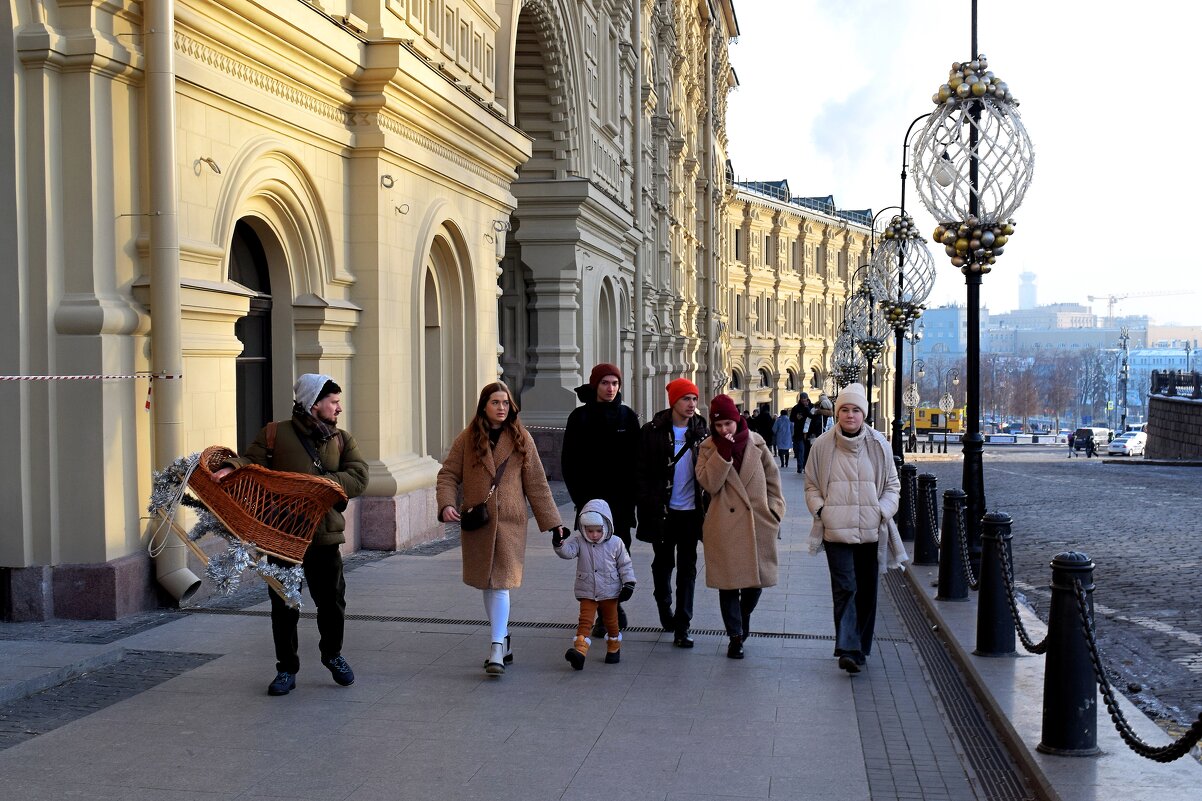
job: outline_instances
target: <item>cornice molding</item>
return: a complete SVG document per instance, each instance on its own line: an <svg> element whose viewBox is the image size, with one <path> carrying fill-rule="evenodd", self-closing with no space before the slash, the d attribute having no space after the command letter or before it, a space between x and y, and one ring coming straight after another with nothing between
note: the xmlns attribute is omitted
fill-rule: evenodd
<svg viewBox="0 0 1202 801"><path fill-rule="evenodd" d="M393 115L377 111L355 111L330 102L314 93L290 84L212 47L177 30L175 36L175 50L180 54L258 90L271 95L327 121L343 127L352 132L356 128L377 128L397 135L508 192L511 184L512 176L490 170L443 143L412 127Z"/></svg>

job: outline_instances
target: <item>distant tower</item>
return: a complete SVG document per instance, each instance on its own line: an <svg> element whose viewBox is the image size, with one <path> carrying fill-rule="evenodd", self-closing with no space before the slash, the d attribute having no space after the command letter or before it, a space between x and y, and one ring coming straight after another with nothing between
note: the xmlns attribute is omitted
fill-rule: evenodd
<svg viewBox="0 0 1202 801"><path fill-rule="evenodd" d="M1036 274L1029 272L1024 272L1019 275L1021 283L1019 289L1019 310L1032 310L1036 308L1036 288L1035 284Z"/></svg>

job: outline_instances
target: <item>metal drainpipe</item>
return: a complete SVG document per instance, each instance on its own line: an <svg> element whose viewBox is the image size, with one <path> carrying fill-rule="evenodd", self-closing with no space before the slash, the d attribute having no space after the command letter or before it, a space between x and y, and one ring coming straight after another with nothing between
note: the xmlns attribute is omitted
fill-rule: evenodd
<svg viewBox="0 0 1202 801"><path fill-rule="evenodd" d="M705 335L709 338L707 376L708 389L706 402L716 394L718 383L715 371L718 365L716 316L717 312L717 261L714 253L715 243L714 228L715 222L713 193L714 189L714 158L715 138L714 133L715 117L714 112L713 45L715 22L712 12L706 28L705 100L706 104L705 148L706 158L705 230L703 247L706 261L705 299L707 310L707 330Z"/></svg>
<svg viewBox="0 0 1202 801"><path fill-rule="evenodd" d="M633 289L634 343L633 366L635 392L630 396L635 409L641 409L648 420L651 414L646 391L645 370L643 313L645 301L644 291L643 258L646 240L642 217L643 205L643 131L644 121L642 91L643 86L642 8L640 3L636 3L632 21L632 38L637 51L634 80L635 86L631 96L634 106L633 156L632 191L634 227L640 238L634 251L634 285Z"/></svg>
<svg viewBox="0 0 1202 801"><path fill-rule="evenodd" d="M148 167L150 211L151 368L155 375L182 376L178 225L176 186L174 35L174 0L145 0L143 4L148 145ZM182 377L161 381L155 391L152 411L154 465L163 468L182 454ZM187 601L200 586L200 580L187 566L187 548L168 534L169 540L155 559L156 581L179 603Z"/></svg>

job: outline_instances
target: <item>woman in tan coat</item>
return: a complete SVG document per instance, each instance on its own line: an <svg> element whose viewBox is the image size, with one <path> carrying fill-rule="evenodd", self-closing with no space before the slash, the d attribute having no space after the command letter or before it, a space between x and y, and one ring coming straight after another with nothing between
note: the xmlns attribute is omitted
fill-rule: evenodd
<svg viewBox="0 0 1202 801"><path fill-rule="evenodd" d="M749 632L750 619L764 587L774 586L777 581L777 542L779 527L785 508L778 469L770 449L760 435L750 431L731 398L723 393L710 402L711 436L700 445L696 468L697 481L712 498L704 518L703 533L706 585L718 589L722 617L730 639L727 656L736 659L744 658L743 643Z"/></svg>
<svg viewBox="0 0 1202 801"><path fill-rule="evenodd" d="M518 409L506 384L495 381L482 389L474 416L453 444L436 479L440 522L461 522L457 498L461 488L464 508L485 504L489 519L478 529L461 531L461 548L464 584L481 589L491 628L490 651L484 667L490 675L501 675L513 659L508 626L510 589L521 586L527 530L527 501L532 509L540 530L569 532L564 529L533 440L518 418Z"/></svg>

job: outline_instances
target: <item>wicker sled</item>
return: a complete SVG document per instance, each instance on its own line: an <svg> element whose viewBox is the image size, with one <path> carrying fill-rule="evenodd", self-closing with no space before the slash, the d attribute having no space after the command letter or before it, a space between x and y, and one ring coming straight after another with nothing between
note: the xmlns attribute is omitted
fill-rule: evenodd
<svg viewBox="0 0 1202 801"><path fill-rule="evenodd" d="M347 500L345 493L337 483L327 478L304 474L274 471L252 464L239 467L218 483L212 476L226 460L236 457L236 453L222 446L211 446L203 451L196 469L189 478L188 487L222 523L228 530L242 541L253 544L260 551L293 563L301 562L317 526L336 503Z"/></svg>

